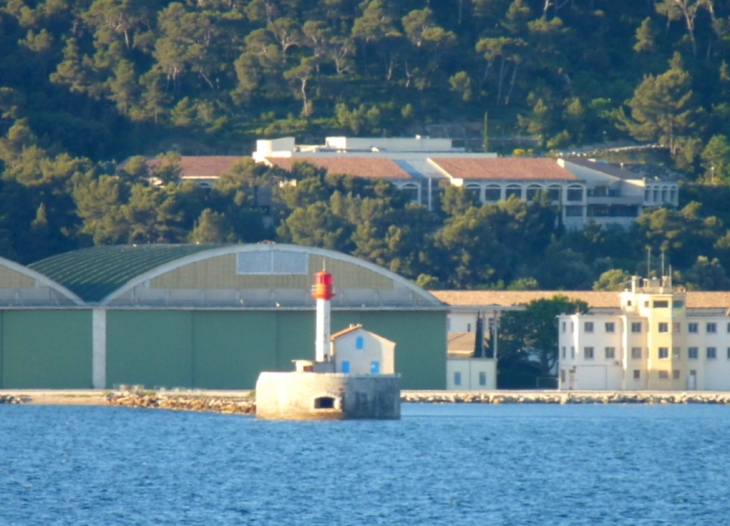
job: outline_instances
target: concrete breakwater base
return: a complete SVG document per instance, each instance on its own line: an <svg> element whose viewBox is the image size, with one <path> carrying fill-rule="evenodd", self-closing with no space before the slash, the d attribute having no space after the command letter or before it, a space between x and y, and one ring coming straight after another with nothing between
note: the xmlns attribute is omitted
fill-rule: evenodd
<svg viewBox="0 0 730 526"><path fill-rule="evenodd" d="M401 379L399 374L381 374L301 373L261 372L256 387L256 417L266 419L307 420L378 419L400 419L400 395Z"/></svg>
<svg viewBox="0 0 730 526"><path fill-rule="evenodd" d="M2 390L0 394L0 404L71 405L108 405L129 407L197 411L210 411L228 414L254 415L256 410L255 401L250 391L222 391L180 392L72 390ZM498 404L719 404L730 405L730 392L702 391L677 392L645 391L483 391L401 391L401 403L447 404L456 403Z"/></svg>
<svg viewBox="0 0 730 526"><path fill-rule="evenodd" d="M434 404L457 403L510 404L730 404L730 392L689 391L685 392L667 391L478 391L465 392L447 391L402 391L401 396L402 403L429 403Z"/></svg>

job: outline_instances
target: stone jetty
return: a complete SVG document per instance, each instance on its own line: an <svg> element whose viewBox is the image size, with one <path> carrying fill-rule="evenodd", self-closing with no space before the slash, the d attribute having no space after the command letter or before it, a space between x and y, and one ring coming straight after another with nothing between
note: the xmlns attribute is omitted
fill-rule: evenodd
<svg viewBox="0 0 730 526"><path fill-rule="evenodd" d="M91 390L14 390L0 392L0 404L85 405L108 405L143 408L156 408L174 410L207 411L229 414L255 415L255 399L251 391L161 391L127 390L106 392ZM401 391L401 403L450 404L457 403L506 404L713 404L730 405L730 392L691 391L687 392L667 391L512 391L505 390L491 391L447 391L443 390L421 391Z"/></svg>
<svg viewBox="0 0 730 526"><path fill-rule="evenodd" d="M152 392L123 391L109 393L106 398L109 405L139 408L155 408L173 410L200 411L207 411L225 414L239 414L250 415L255 414L255 399L247 397L224 397L190 394L167 394Z"/></svg>
<svg viewBox="0 0 730 526"><path fill-rule="evenodd" d="M459 403L508 404L730 404L730 392L696 392L618 391L572 391L568 392L550 391L531 392L527 391L515 391L463 392L441 391L411 391L402 393L401 398L402 403L427 403L436 404Z"/></svg>

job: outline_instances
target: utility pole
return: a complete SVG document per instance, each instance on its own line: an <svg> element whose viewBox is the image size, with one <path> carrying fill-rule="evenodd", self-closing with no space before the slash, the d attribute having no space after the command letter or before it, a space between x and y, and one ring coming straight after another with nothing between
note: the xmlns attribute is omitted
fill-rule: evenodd
<svg viewBox="0 0 730 526"><path fill-rule="evenodd" d="M488 131L489 133L488 126L488 112L485 112L484 116L483 133L483 149L484 153L489 153L489 138Z"/></svg>

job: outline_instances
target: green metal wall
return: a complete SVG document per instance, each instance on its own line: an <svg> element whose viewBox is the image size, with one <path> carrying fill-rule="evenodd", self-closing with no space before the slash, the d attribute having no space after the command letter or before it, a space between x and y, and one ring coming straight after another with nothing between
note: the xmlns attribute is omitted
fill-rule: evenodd
<svg viewBox="0 0 730 526"><path fill-rule="evenodd" d="M92 317L91 310L7 310L2 313L0 328L0 350L2 354L0 361L2 365L0 386L5 389L21 389L44 388L55 389L92 388Z"/></svg>
<svg viewBox="0 0 730 526"><path fill-rule="evenodd" d="M265 370L293 371L292 359L314 359L315 314L311 311L220 311L122 309L107 311L107 387L123 384L139 384L149 387L189 387L219 389L253 389L259 372ZM92 384L92 310L37 309L0 311L0 388L90 388ZM396 342L396 370L403 375L403 389L441 389L445 387L446 312L413 311L333 311L332 332L360 323L367 329Z"/></svg>
<svg viewBox="0 0 730 526"><path fill-rule="evenodd" d="M193 387L226 389L254 388L260 370L276 370L277 326L275 317L266 312L243 313L227 311L200 311L193 313L193 379L192 383Z"/></svg>
<svg viewBox="0 0 730 526"><path fill-rule="evenodd" d="M107 310L107 386L112 387L118 384L132 384L143 385L149 388L163 386L168 388L193 386L193 360L192 311L141 310Z"/></svg>
<svg viewBox="0 0 730 526"><path fill-rule="evenodd" d="M147 387L190 387L216 389L253 389L259 372L265 370L293 370L292 359L314 359L315 312L287 311L205 311L109 310L107 316L107 385L112 388L115 384L141 384ZM402 374L404 389L441 389L445 387L446 333L445 312L413 311L385 311L381 312L337 311L333 313L333 332L360 322L365 328L396 342L396 370Z"/></svg>

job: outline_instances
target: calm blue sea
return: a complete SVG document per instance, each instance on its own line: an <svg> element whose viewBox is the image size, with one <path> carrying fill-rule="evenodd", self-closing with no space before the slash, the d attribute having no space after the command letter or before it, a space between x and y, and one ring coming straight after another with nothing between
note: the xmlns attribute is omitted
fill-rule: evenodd
<svg viewBox="0 0 730 526"><path fill-rule="evenodd" d="M0 525L88 524L93 525L183 524L332 525L533 525L558 524L707 525L730 524L730 406L648 406L406 405L402 421L297 422L258 421L251 417L106 407L0 406Z"/></svg>

